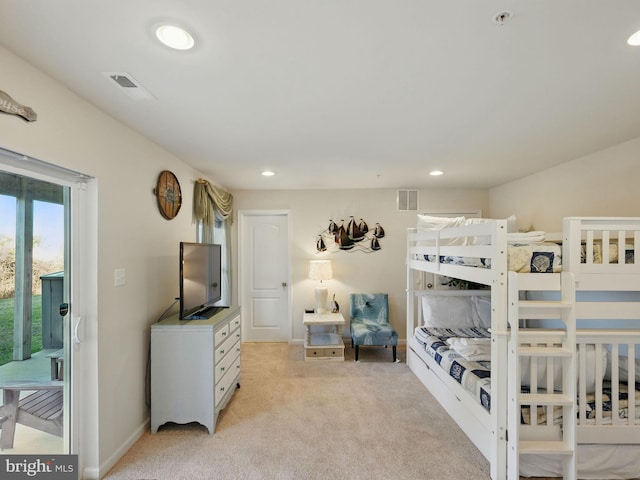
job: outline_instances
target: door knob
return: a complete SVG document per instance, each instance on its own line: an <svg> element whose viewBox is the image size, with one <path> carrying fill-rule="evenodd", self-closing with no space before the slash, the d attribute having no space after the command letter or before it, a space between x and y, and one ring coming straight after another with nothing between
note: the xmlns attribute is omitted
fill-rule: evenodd
<svg viewBox="0 0 640 480"><path fill-rule="evenodd" d="M287 285L287 283L286 282L282 282L282 287L286 287Z"/></svg>

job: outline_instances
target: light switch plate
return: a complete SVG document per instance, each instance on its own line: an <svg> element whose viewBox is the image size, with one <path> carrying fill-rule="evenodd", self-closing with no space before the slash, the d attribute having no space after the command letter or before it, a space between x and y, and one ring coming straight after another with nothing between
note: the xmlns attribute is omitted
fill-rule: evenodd
<svg viewBox="0 0 640 480"><path fill-rule="evenodd" d="M114 272L114 286L118 287L126 285L126 273L125 269L115 269Z"/></svg>

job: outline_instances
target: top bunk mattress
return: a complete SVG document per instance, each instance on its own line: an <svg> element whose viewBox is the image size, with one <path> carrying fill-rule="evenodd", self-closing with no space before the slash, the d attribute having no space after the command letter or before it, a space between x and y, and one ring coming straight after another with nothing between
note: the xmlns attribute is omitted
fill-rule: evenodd
<svg viewBox="0 0 640 480"><path fill-rule="evenodd" d="M520 273L557 273L562 271L562 245L551 242L541 242L539 243L515 243L507 245L507 270ZM422 259L429 262L444 264L484 268L491 268L491 260L487 258L479 258L460 256L435 255L425 254ZM617 264L619 252L618 245L610 244L608 248L608 263ZM603 264L602 246L596 243L593 247L593 264ZM633 246L627 245L624 252L624 264L634 264L634 251ZM583 244L581 251L581 263L586 263L586 249Z"/></svg>
<svg viewBox="0 0 640 480"><path fill-rule="evenodd" d="M555 243L547 242L539 243L515 244L508 246L507 253L507 270L522 273L556 273L562 271L562 251L561 246ZM424 254L422 259L429 262L437 262L445 264L484 268L491 268L491 260L488 258L478 258L459 256L434 255Z"/></svg>
<svg viewBox="0 0 640 480"><path fill-rule="evenodd" d="M563 270L563 247L559 236L550 236L542 231L518 232L513 215L500 223L504 235L501 240L489 233L495 231L487 219L456 217L435 217L419 215L416 231L409 246L412 259L431 264L451 265L492 269L492 259L501 259L506 245L506 257L507 270L520 273L557 273ZM587 244L581 243L579 253L581 264L613 264L634 265L635 244L630 236L610 239L608 233L605 239L592 239ZM625 245L620 250L619 245Z"/></svg>

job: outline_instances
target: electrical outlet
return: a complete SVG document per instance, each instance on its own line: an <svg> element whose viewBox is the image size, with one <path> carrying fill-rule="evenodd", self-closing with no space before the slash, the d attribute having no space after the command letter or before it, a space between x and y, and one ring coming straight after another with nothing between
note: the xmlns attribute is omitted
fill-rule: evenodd
<svg viewBox="0 0 640 480"><path fill-rule="evenodd" d="M115 269L114 272L114 286L117 287L126 285L126 273L125 269Z"/></svg>

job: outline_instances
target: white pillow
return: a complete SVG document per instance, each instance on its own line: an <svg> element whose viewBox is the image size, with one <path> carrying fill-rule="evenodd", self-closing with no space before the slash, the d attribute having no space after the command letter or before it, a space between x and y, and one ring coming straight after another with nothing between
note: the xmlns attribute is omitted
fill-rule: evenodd
<svg viewBox="0 0 640 480"><path fill-rule="evenodd" d="M619 366L618 370L619 376L619 381L624 382L628 382L628 356L619 355ZM612 369L611 352L607 351L607 359L608 361L606 371L604 377L605 380L612 380ZM640 382L640 359L636 358L635 361L635 382Z"/></svg>
<svg viewBox="0 0 640 480"><path fill-rule="evenodd" d="M531 382L531 360L534 359L537 364L537 384L538 388L546 388L547 382L547 359L538 357L529 357L528 356L520 358L521 378L521 386L530 386ZM559 390L562 388L562 359L558 358L553 358L553 381L554 389Z"/></svg>
<svg viewBox="0 0 640 480"><path fill-rule="evenodd" d="M454 350L467 360L472 361L491 361L491 339L487 338L452 338L447 338L447 342L453 350Z"/></svg>
<svg viewBox="0 0 640 480"><path fill-rule="evenodd" d="M487 295L483 296L478 295L472 297L472 302L474 314L474 321L476 322L476 326L479 327L489 329L491 326L491 297Z"/></svg>
<svg viewBox="0 0 640 480"><path fill-rule="evenodd" d="M482 236L470 237L466 244L473 245L486 245L490 244L491 237L488 235L480 235ZM518 232L515 214L506 218L507 224L507 233L514 233ZM486 218L467 218L464 223L466 225L471 225L485 223L491 220Z"/></svg>
<svg viewBox="0 0 640 480"><path fill-rule="evenodd" d="M482 235L480 236L471 237L465 242L469 245L486 245L490 244L490 239L491 239L490 235ZM484 218L469 218L465 220L465 225L472 225L484 223L490 221L490 219Z"/></svg>
<svg viewBox="0 0 640 480"><path fill-rule="evenodd" d="M518 232L518 230L516 216L513 214L506 218L507 222L507 233L514 233Z"/></svg>
<svg viewBox="0 0 640 480"><path fill-rule="evenodd" d="M471 296L443 295L436 295L424 295L422 298L423 318L425 326L437 328L472 328L477 326L474 320L474 314Z"/></svg>
<svg viewBox="0 0 640 480"><path fill-rule="evenodd" d="M524 357L521 360L521 385L526 386L530 385L530 362L531 358L535 358L537 362L537 382L538 388L545 388L547 380L547 359L538 357ZM595 391L596 379L595 375L596 365L595 347L592 345L587 345L586 354L586 391L590 393ZM561 390L562 386L562 358L554 358L553 365L553 375L554 389ZM607 351L603 350L600 360L602 367L602 376L599 380L604 379L607 366ZM578 352L576 364L576 377L579 377L579 370L580 352Z"/></svg>
<svg viewBox="0 0 640 480"><path fill-rule="evenodd" d="M418 214L417 228L418 232L424 232L428 231L441 230L445 228L463 226L465 221L465 216L455 217L438 217ZM449 245L465 245L465 238L451 238L449 239L441 239L440 245L444 246ZM433 245L432 241L424 241L420 244L427 245Z"/></svg>
<svg viewBox="0 0 640 480"><path fill-rule="evenodd" d="M422 230L426 230L430 231L435 230L439 230L444 228L461 226L465 224L465 216L453 217L440 217L417 214L417 227L418 231Z"/></svg>

